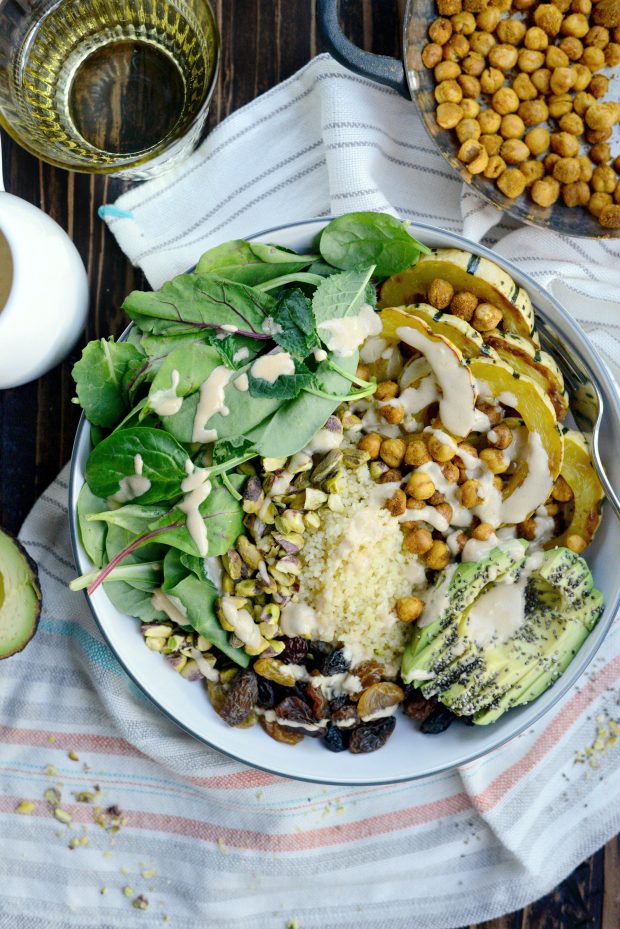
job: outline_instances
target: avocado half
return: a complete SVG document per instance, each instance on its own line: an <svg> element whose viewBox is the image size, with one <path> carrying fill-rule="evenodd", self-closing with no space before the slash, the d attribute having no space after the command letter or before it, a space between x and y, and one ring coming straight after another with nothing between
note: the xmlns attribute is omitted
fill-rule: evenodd
<svg viewBox="0 0 620 929"><path fill-rule="evenodd" d="M11 656L22 650L35 635L41 612L41 593L39 583L37 566L20 543L0 528L0 660Z"/></svg>

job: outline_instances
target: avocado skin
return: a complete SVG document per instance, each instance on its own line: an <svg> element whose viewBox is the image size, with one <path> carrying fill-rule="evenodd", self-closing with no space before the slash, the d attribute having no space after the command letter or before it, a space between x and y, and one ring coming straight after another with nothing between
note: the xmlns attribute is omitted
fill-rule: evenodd
<svg viewBox="0 0 620 929"><path fill-rule="evenodd" d="M39 582L37 565L19 541L4 530L0 528L0 572L2 583L1 591L3 595L0 605L0 660L11 657L24 649L36 632L41 614L41 592ZM16 609L22 613L17 622L24 627L17 636L8 632L9 622L15 622L8 614L9 607L13 605L9 600L11 592L11 581L19 587ZM11 635L8 644L5 640ZM7 589L7 577L9 581Z"/></svg>

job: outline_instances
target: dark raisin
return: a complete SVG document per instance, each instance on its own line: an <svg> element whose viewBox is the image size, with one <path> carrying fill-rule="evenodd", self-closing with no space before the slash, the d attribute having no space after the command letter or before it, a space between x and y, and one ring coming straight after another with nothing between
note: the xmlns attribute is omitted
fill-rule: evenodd
<svg viewBox="0 0 620 929"><path fill-rule="evenodd" d="M273 683L266 679L260 676L257 676L258 693L257 702L260 707L264 709L273 709L278 701Z"/></svg>
<svg viewBox="0 0 620 929"><path fill-rule="evenodd" d="M313 725L316 721L309 706L297 696L287 696L276 708L276 714L280 723L287 720Z"/></svg>
<svg viewBox="0 0 620 929"><path fill-rule="evenodd" d="M304 734L301 730L286 728L273 721L268 721L261 717L259 720L260 724L266 733L274 740L288 744L296 744L303 740Z"/></svg>
<svg viewBox="0 0 620 929"><path fill-rule="evenodd" d="M373 684L381 681L385 674L385 669L382 664L374 660L370 659L362 662L353 669L353 673L359 678L363 689L370 687Z"/></svg>
<svg viewBox="0 0 620 929"><path fill-rule="evenodd" d="M331 654L333 647L327 643L319 641L311 641L308 645L308 651L305 662L308 665L315 667L321 667L324 660L327 656Z"/></svg>
<svg viewBox="0 0 620 929"><path fill-rule="evenodd" d="M245 721L256 704L258 696L258 688L257 677L253 670L247 669L238 672L232 680L225 697L223 705L220 711L220 716L231 726L236 726Z"/></svg>
<svg viewBox="0 0 620 929"><path fill-rule="evenodd" d="M310 707L312 704L312 700L307 691L307 683L302 681L296 683L294 689L290 689L284 693L283 698L290 695L294 695L298 697Z"/></svg>
<svg viewBox="0 0 620 929"><path fill-rule="evenodd" d="M349 735L347 731L339 729L337 727L330 724L327 728L323 741L324 744L327 749L333 752L340 752L346 750L348 746Z"/></svg>
<svg viewBox="0 0 620 929"><path fill-rule="evenodd" d="M443 732L449 727L456 717L450 710L444 707L439 707L423 722L420 728L421 732L425 734L438 734Z"/></svg>
<svg viewBox="0 0 620 929"><path fill-rule="evenodd" d="M330 713L332 713L340 709L348 703L348 698L346 694L342 694L335 697L330 701L329 705Z"/></svg>
<svg viewBox="0 0 620 929"><path fill-rule="evenodd" d="M282 637L285 644L285 648L278 656L280 660L286 663L298 664L303 662L308 652L308 641L301 637Z"/></svg>
<svg viewBox="0 0 620 929"><path fill-rule="evenodd" d="M354 704L346 704L338 709L333 711L331 715L331 720L335 725L350 728L351 721L356 725L359 721L359 716L357 708Z"/></svg>
<svg viewBox="0 0 620 929"><path fill-rule="evenodd" d="M312 682L311 682L306 685L306 692L311 704L314 715L316 719L323 719L327 715L328 705L327 699L322 691L318 688L313 687Z"/></svg>
<svg viewBox="0 0 620 929"><path fill-rule="evenodd" d="M435 710L437 706L436 702L426 699L418 690L414 690L411 695L407 697L403 706L404 713L413 721L419 723L423 723Z"/></svg>
<svg viewBox="0 0 620 929"><path fill-rule="evenodd" d="M345 656L343 649L334 649L325 659L320 667L321 673L325 676L330 676L348 671L350 667L350 663Z"/></svg>
<svg viewBox="0 0 620 929"><path fill-rule="evenodd" d="M369 723L365 723L359 726L352 731L349 743L349 750L354 753L366 753L376 751L385 744L395 728L395 721L394 717L386 717Z"/></svg>

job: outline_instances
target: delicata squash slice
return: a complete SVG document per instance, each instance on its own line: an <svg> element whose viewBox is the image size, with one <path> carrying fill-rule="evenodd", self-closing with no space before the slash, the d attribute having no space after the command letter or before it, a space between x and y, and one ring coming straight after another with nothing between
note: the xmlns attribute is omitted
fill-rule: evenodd
<svg viewBox="0 0 620 929"><path fill-rule="evenodd" d="M507 363L518 373L529 377L537 383L553 404L558 420L563 420L568 412L569 404L562 374L557 364L551 355L534 347L529 340L514 333L504 333L494 330L485 334L486 343Z"/></svg>
<svg viewBox="0 0 620 929"><path fill-rule="evenodd" d="M419 318L435 333L440 335L449 340L461 353L464 358L468 359L483 355L498 358L495 350L487 346L479 333L467 322L455 316L437 310L429 304L421 303L396 308L388 307L379 312L383 327L382 336L389 339L397 339L396 331L400 326L408 325L407 320L412 316Z"/></svg>
<svg viewBox="0 0 620 929"><path fill-rule="evenodd" d="M490 260L459 249L432 249L428 255L421 255L416 265L391 277L385 281L380 290L379 308L400 306L426 299L430 283L438 277L449 282L456 292L467 291L474 293L478 298L499 308L503 315L503 329L529 337L534 329L534 315L530 297L524 289L518 286L506 271Z"/></svg>
<svg viewBox="0 0 620 929"><path fill-rule="evenodd" d="M604 496L604 492L591 462L589 447L583 434L577 431L569 430L564 433L564 458L560 474L565 480L573 492L573 510L571 519L565 531L558 537L551 540L544 547L548 549L558 546L566 546L569 536L580 536L587 545L591 543L601 520L601 507Z"/></svg>

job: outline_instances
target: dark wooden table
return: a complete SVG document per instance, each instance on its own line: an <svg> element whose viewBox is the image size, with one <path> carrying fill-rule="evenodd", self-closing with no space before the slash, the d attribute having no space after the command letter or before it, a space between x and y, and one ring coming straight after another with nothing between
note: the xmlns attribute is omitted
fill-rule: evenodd
<svg viewBox="0 0 620 929"><path fill-rule="evenodd" d="M87 329L70 358L39 381L14 390L0 392L0 524L15 534L32 504L69 458L79 413L71 401L73 387L70 372L85 340L119 333L126 324L119 307L126 293L145 284L141 272L130 265L97 215L98 205L112 201L125 188L121 182L107 178L70 174L40 163L3 136L4 179L7 190L44 209L67 230L82 255L90 280L91 310ZM321 49L316 34L313 0L213 0L222 35L223 53L221 73L210 116L210 126L218 123L231 112L289 76ZM620 843L617 838L575 870L552 894L520 912L470 929L620 929ZM400 42L400 18L405 0L343 0L342 4L348 35L362 46L386 54L398 54Z"/></svg>

